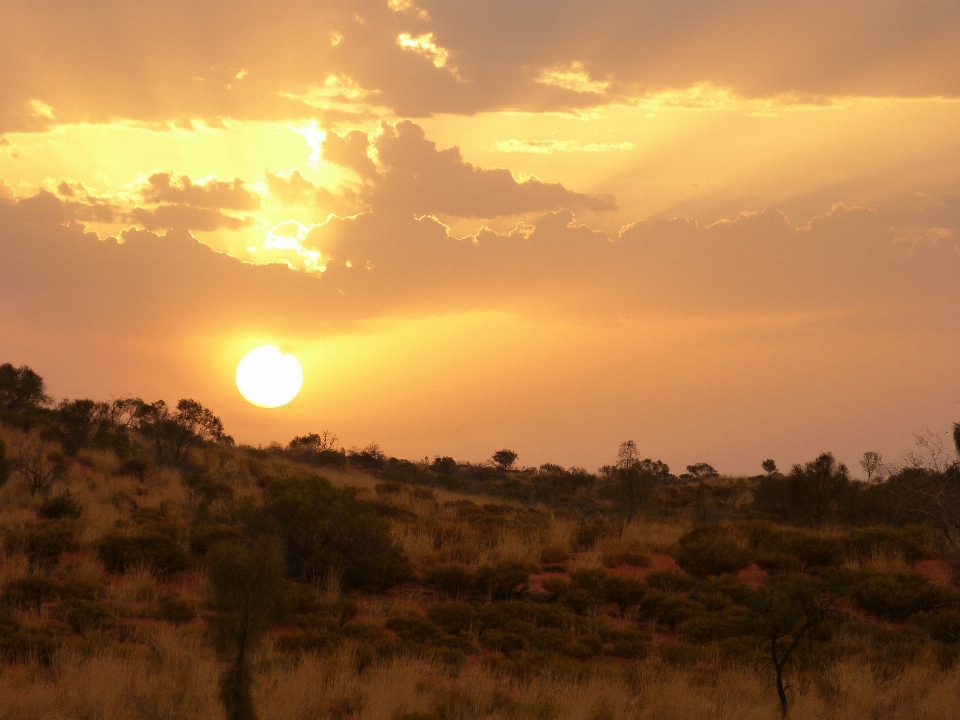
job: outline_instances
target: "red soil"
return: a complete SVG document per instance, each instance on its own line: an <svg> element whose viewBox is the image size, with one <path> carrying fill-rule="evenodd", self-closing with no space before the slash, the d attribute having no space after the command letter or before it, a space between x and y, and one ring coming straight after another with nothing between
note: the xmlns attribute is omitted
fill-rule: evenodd
<svg viewBox="0 0 960 720"><path fill-rule="evenodd" d="M754 563L753 563L738 572L738 578L753 587L758 587L765 581L769 574L768 572L762 569Z"/></svg>
<svg viewBox="0 0 960 720"><path fill-rule="evenodd" d="M944 561L935 559L928 559L917 562L914 567L916 571L924 576L927 580L933 584L942 585L950 585L953 580L952 573L949 567Z"/></svg>

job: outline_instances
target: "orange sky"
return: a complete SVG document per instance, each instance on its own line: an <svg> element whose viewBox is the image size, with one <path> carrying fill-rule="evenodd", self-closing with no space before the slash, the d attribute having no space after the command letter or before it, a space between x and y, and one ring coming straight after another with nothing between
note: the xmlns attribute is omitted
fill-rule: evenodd
<svg viewBox="0 0 960 720"><path fill-rule="evenodd" d="M377 441L387 453L414 459L440 454L477 462L504 445L519 451L521 464L602 465L626 438L676 469L703 460L726 472L755 473L766 456L785 467L829 450L852 466L867 449L897 460L921 430L944 431L960 417L960 10L953 2L427 2L407 0L304 3L0 2L0 362L27 363L43 375L56 398L141 396L145 399L195 397L219 414L238 441L261 443L332 429L347 446ZM233 385L233 370L246 351L266 342L298 355L305 371L303 392L285 408L266 410L246 404Z"/></svg>

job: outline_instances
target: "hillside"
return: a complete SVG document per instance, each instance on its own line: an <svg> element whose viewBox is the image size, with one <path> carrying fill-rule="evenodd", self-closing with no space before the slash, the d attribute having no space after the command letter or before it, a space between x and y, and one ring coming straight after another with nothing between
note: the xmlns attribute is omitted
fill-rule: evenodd
<svg viewBox="0 0 960 720"><path fill-rule="evenodd" d="M660 462L640 458L626 442L616 463L596 474L552 465L518 470L508 456L478 467L440 456L428 464L387 457L375 446L345 451L329 433L309 435L267 449L235 446L214 414L195 401L181 401L175 409L157 403L66 401L54 407L23 370L9 367L16 381L0 387L0 719L51 718L355 718L393 720L704 718L772 718L785 706L792 718L954 718L960 682L960 592L953 581L957 466L899 468L879 483L856 483L827 453L785 474L735 478L716 475L705 463L678 477Z"/></svg>

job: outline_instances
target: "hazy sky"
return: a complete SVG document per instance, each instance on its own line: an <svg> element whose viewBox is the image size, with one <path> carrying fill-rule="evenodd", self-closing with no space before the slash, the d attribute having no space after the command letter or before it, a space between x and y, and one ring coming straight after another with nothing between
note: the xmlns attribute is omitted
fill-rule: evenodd
<svg viewBox="0 0 960 720"><path fill-rule="evenodd" d="M519 451L521 464L598 466L611 461L625 438L676 469L703 460L726 472L755 473L766 456L786 467L829 450L852 466L867 449L898 459L925 428L942 433L960 418L960 8L956 2L731 2L554 0L431 2L0 2L0 362L30 365L44 376L54 397L196 398L216 412L239 442L264 443L329 428L348 446L377 442L388 453L413 459L440 454L477 462L503 446ZM304 368L303 392L285 408L266 410L247 404L234 385L234 369L245 352L263 343L296 354Z"/></svg>

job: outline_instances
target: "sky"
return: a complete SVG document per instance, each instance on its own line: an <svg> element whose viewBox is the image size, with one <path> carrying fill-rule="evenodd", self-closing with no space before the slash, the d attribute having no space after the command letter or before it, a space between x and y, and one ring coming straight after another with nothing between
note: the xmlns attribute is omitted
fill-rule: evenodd
<svg viewBox="0 0 960 720"><path fill-rule="evenodd" d="M35 368L55 398L197 399L220 416L235 440L256 445L329 429L348 447L376 442L388 454L415 460L439 455L479 463L504 446L519 453L521 465L600 466L614 461L624 439L675 469L703 461L726 473L755 474L768 456L784 468L830 450L855 471L864 451L878 451L893 463L910 451L916 432L945 433L960 416L960 55L960 7L955 2L538 0L271 2L0 2L0 361ZM255 408L240 397L233 374L245 352L267 343L299 357L305 380L298 398L280 409Z"/></svg>

